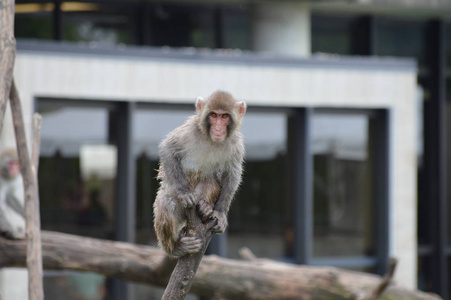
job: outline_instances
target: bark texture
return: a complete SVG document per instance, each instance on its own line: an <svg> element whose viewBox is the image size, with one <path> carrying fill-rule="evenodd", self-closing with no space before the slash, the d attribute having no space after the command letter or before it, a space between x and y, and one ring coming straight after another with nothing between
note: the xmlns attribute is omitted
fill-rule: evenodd
<svg viewBox="0 0 451 300"><path fill-rule="evenodd" d="M6 107L7 100L9 96L11 86L13 77L13 72L16 50L16 41L14 37L14 10L15 0L2 0L0 3L0 134L3 127L3 123Z"/></svg>
<svg viewBox="0 0 451 300"><path fill-rule="evenodd" d="M378 287L383 279L378 276L327 267L298 266L265 259L256 259L249 261L244 261L221 258L214 256L205 256L200 264L190 292L201 296L231 299L306 299L310 300L327 299L349 299L360 300L371 296ZM160 286L166 286L175 262L169 259L158 248L118 242L100 240L59 233L42 231L43 263L46 269L66 269L96 272L109 277L113 277ZM0 267L25 266L26 241L0 239ZM408 299L428 300L441 299L437 296L417 291L413 291L391 284L379 298L383 300Z"/></svg>
<svg viewBox="0 0 451 300"><path fill-rule="evenodd" d="M184 299L190 290L200 263L210 242L212 235L210 228L207 224L203 224L198 216L195 208L187 210L188 234L200 238L205 242L202 250L194 254L186 255L178 259L175 268L172 273L163 295L162 300L180 300Z"/></svg>
<svg viewBox="0 0 451 300"><path fill-rule="evenodd" d="M14 128L18 155L20 163L21 173L23 177L25 201L26 232L27 248L27 259L29 299L32 300L40 300L44 299L43 290L42 275L43 271L41 255L40 219L39 200L39 196L37 180L37 170L31 161L28 149L22 110L20 99L13 80L10 92L10 97L11 110L13 117ZM39 151L35 148L34 152L39 156ZM35 133L35 138L39 139L40 135Z"/></svg>

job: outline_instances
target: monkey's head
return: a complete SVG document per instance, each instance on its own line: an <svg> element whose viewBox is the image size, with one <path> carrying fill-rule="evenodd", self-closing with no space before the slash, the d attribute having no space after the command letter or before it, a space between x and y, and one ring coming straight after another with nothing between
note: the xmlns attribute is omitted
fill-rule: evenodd
<svg viewBox="0 0 451 300"><path fill-rule="evenodd" d="M199 118L199 126L201 131L213 142L218 143L222 142L232 135L240 126L242 117L243 117L246 111L246 105L245 101L237 102L230 93L223 91L216 91L206 99L206 100L199 96L196 102L196 111Z"/></svg>
<svg viewBox="0 0 451 300"><path fill-rule="evenodd" d="M20 172L20 166L18 158L16 151L11 149L11 150L4 150L0 156L0 176L5 179L8 180L14 179Z"/></svg>

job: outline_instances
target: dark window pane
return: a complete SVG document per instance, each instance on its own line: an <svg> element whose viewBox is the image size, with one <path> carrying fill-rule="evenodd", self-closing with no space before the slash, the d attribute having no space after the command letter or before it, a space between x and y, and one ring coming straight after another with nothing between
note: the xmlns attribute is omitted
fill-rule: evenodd
<svg viewBox="0 0 451 300"><path fill-rule="evenodd" d="M61 108L50 111L41 111L43 118L40 164L39 168L42 228L50 230L56 230L86 236L105 238L112 238L114 217L114 183L116 175L116 147L107 143L108 110L104 109L84 108Z"/></svg>
<svg viewBox="0 0 451 300"><path fill-rule="evenodd" d="M105 277L102 276L95 273L66 271L45 271L43 283L45 299L53 300L62 299L69 300L92 299L104 299L107 292L105 286Z"/></svg>
<svg viewBox="0 0 451 300"><path fill-rule="evenodd" d="M450 76L446 78L445 84L446 96L447 102L451 103L451 76Z"/></svg>
<svg viewBox="0 0 451 300"><path fill-rule="evenodd" d="M429 256L419 256L418 261L418 289L422 291L431 292L433 292L435 288L435 285L433 281L433 267L434 263L432 258Z"/></svg>
<svg viewBox="0 0 451 300"><path fill-rule="evenodd" d="M224 9L223 26L223 48L227 48L249 50L251 49L251 23L250 10L246 7L235 7L227 7Z"/></svg>
<svg viewBox="0 0 451 300"><path fill-rule="evenodd" d="M286 125L287 119L284 114L276 113L261 114L257 113L246 113L242 127L245 138L246 156L243 177L243 181L236 198L232 205L229 216L228 257L237 258L239 249L246 246L259 257L267 257L275 259L288 259L292 257L293 235L293 225L289 201L287 195L286 154Z"/></svg>
<svg viewBox="0 0 451 300"><path fill-rule="evenodd" d="M109 239L114 238L115 208L115 187L117 156L115 145L108 145L108 109L97 108L45 107L41 106L39 111L43 116L40 163L39 168L39 183L41 218L42 229L59 231L78 235ZM50 299L102 299L106 290L104 277L89 273L63 272L45 272L44 285L46 297Z"/></svg>
<svg viewBox="0 0 451 300"><path fill-rule="evenodd" d="M446 150L446 158L447 170L447 174L451 174L451 140L450 136L451 128L451 103L449 100L447 103L447 109L446 113L447 113L446 119L447 123L447 127L446 131L448 132L446 141L447 145ZM451 247L451 188L447 188L447 207L448 211L447 215L448 229L447 231L448 235L448 243Z"/></svg>
<svg viewBox="0 0 451 300"><path fill-rule="evenodd" d="M448 68L451 68L451 24L447 24L445 28L445 46L446 60L446 64ZM451 94L448 94L448 98L451 98Z"/></svg>
<svg viewBox="0 0 451 300"><path fill-rule="evenodd" d="M213 7L207 6L157 5L156 4L152 11L151 22L151 30L153 34L153 40L152 45L157 46L188 47L204 47L215 48L214 10Z"/></svg>
<svg viewBox="0 0 451 300"><path fill-rule="evenodd" d="M314 156L314 230L313 253L315 257L374 256L374 206L372 194L371 157L369 150L368 117L363 115L345 115L315 114L313 120L312 136Z"/></svg>
<svg viewBox="0 0 451 300"><path fill-rule="evenodd" d="M319 52L346 55L352 54L352 40L351 31L353 22L356 18L346 17L342 17L323 15L313 15L311 24L312 28L312 53L316 53Z"/></svg>
<svg viewBox="0 0 451 300"><path fill-rule="evenodd" d="M47 4L43 4L40 6L37 4L17 4L16 9L14 29L16 38L24 38L47 39L53 39L53 18L52 16L53 4L49 3Z"/></svg>
<svg viewBox="0 0 451 300"><path fill-rule="evenodd" d="M135 43L136 35L134 29L134 22L133 5L112 5L114 4L103 5L92 3L68 3L63 3L62 9L64 10L62 18L63 22L62 34L64 40L94 42L107 45L113 45L121 43Z"/></svg>
<svg viewBox="0 0 451 300"><path fill-rule="evenodd" d="M381 19L377 21L376 38L376 54L380 56L391 56L412 57L419 60L420 64L424 64L426 56L426 28L425 23L421 22Z"/></svg>

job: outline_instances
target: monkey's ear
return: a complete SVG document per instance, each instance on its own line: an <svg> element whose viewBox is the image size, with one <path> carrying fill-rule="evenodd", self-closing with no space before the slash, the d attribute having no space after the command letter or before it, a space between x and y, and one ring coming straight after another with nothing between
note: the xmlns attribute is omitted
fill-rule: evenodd
<svg viewBox="0 0 451 300"><path fill-rule="evenodd" d="M196 110L198 112L200 112L202 109L205 101L202 97L198 97L195 104Z"/></svg>
<svg viewBox="0 0 451 300"><path fill-rule="evenodd" d="M244 101L236 103L238 104L238 111L241 117L246 113L247 106L245 102Z"/></svg>

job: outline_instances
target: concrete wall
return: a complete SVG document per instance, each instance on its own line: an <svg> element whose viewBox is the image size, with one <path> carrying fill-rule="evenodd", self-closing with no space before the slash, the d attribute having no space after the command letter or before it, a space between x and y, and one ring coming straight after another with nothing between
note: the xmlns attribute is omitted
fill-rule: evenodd
<svg viewBox="0 0 451 300"><path fill-rule="evenodd" d="M391 255L399 258L400 262L396 274L396 282L411 288L416 288L417 260L416 217L416 176L417 170L416 145L417 113L416 90L416 66L409 61L359 60L320 59L312 60L275 60L250 57L246 59L218 57L214 55L203 56L196 54L186 56L130 57L123 55L68 53L37 51L24 51L19 48L15 69L15 78L25 109L27 123L31 122L34 97L55 97L69 99L137 101L193 104L197 96L206 96L216 89L224 89L230 91L239 99L247 100L248 105L261 105L279 107L299 107L303 106L349 108L388 108L392 110L391 189ZM0 144L12 144L11 123L7 120Z"/></svg>

